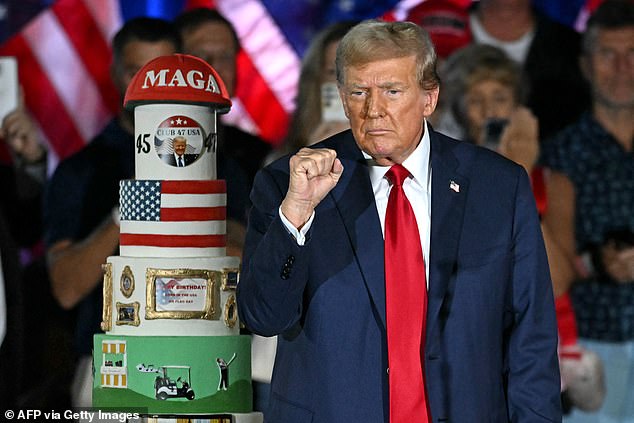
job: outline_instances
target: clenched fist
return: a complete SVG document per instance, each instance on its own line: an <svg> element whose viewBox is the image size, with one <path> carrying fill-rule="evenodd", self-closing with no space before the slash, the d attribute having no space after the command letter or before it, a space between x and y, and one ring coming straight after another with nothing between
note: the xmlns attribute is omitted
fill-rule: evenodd
<svg viewBox="0 0 634 423"><path fill-rule="evenodd" d="M335 186L343 173L343 167L334 150L328 149L316 149L302 148L298 153L290 158L290 172L289 189L281 205L281 210L284 216L299 230L310 218L315 208Z"/></svg>

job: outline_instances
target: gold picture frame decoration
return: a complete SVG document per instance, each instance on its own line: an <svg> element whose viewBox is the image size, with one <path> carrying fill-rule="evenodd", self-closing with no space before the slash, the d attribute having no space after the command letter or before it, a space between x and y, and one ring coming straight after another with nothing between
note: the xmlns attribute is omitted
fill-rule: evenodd
<svg viewBox="0 0 634 423"><path fill-rule="evenodd" d="M139 302L127 303L123 303L117 302L116 305L117 312L117 316L116 325L123 325L140 326L140 321L139 312L140 306Z"/></svg>
<svg viewBox="0 0 634 423"><path fill-rule="evenodd" d="M120 279L120 288L121 292L126 298L130 298L135 288L135 282L133 273L130 267L126 265L123 270Z"/></svg>
<svg viewBox="0 0 634 423"><path fill-rule="evenodd" d="M225 268L222 270L221 283L221 289L224 291L235 290L239 281L240 269L238 268Z"/></svg>
<svg viewBox="0 0 634 423"><path fill-rule="evenodd" d="M105 332L112 330L112 322L113 282L112 283L113 268L112 263L102 264L103 278L103 301L102 316L101 329Z"/></svg>
<svg viewBox="0 0 634 423"><path fill-rule="evenodd" d="M236 323L238 318L236 298L232 293L227 300L224 307L224 321L226 326L230 328L234 327Z"/></svg>
<svg viewBox="0 0 634 423"><path fill-rule="evenodd" d="M221 272L203 269L161 269L147 268L146 273L146 319L194 319L217 320L219 307L219 283L221 276Z"/></svg>

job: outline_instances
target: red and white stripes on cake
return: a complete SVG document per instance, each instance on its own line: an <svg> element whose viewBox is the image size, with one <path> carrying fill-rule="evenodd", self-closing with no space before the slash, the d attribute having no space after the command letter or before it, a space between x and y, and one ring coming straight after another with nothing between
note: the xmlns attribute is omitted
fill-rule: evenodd
<svg viewBox="0 0 634 423"><path fill-rule="evenodd" d="M226 185L224 180L125 180L120 182L120 255L133 257L214 256L224 252L226 245Z"/></svg>

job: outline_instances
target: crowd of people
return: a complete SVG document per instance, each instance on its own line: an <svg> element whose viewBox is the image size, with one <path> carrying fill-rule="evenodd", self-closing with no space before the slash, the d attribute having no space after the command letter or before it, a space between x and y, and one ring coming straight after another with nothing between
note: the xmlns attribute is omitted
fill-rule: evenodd
<svg viewBox="0 0 634 423"><path fill-rule="evenodd" d="M408 22L335 22L315 35L303 59L295 108L286 137L278 148L239 128L218 122L217 178L227 180L227 254L243 257L237 307L246 332L254 336L254 406L271 422L545 421L575 423L634 422L634 3L630 0L603 0L580 33L540 14L528 1L481 0L467 11L457 11L451 1L427 0L410 12ZM119 180L134 176L134 116L123 107L101 133L47 176L46 148L23 102L1 121L0 136L11 155L10 164L0 166L0 381L1 403L25 408L88 407L91 403L92 336L100 331L102 304L102 264L119 250ZM112 79L122 98L135 72L155 57L181 52L201 57L220 74L230 95L235 92L239 39L231 23L215 10L203 8L186 11L173 21L144 17L128 20L112 39ZM66 352L56 359L36 349L44 346ZM413 218L414 237L403 236L407 216ZM33 285L49 294L34 303ZM415 246L404 252L397 247L404 243Z"/></svg>

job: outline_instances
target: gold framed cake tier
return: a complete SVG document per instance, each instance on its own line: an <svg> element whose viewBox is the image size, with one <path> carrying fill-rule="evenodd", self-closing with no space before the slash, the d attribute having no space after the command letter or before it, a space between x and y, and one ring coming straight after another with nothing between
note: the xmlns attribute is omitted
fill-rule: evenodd
<svg viewBox="0 0 634 423"><path fill-rule="evenodd" d="M219 289L220 272L202 269L163 269L147 268L146 273L146 319L197 319L214 320L218 318L219 308L219 293L215 292ZM162 285L157 290L157 284ZM174 298L165 298L166 295ZM191 307L198 308L192 311ZM203 287L205 292L201 294ZM174 290L183 292L173 292Z"/></svg>

